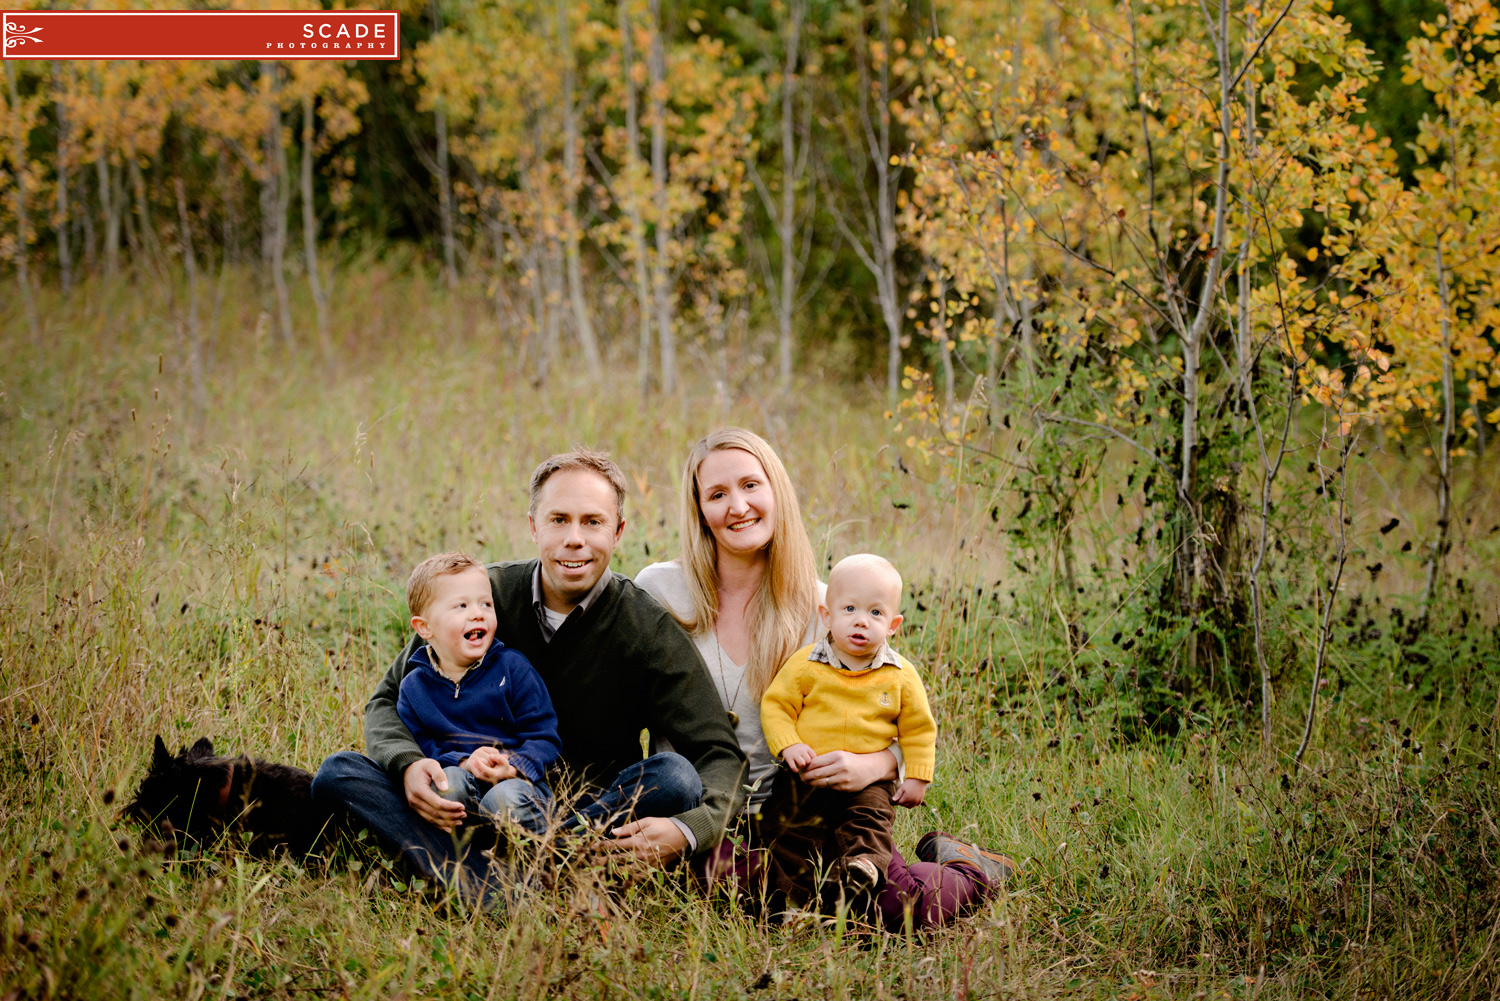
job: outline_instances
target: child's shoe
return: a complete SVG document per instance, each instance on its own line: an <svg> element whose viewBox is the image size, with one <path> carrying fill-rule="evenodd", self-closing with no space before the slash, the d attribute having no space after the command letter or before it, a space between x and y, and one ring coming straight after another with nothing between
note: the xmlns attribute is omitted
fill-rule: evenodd
<svg viewBox="0 0 1500 1001"><path fill-rule="evenodd" d="M920 838L915 850L916 857L921 861L944 865L963 864L978 868L990 886L997 886L1007 880L1018 868L1017 863L1008 856L988 850L974 843L966 842L944 832L933 831Z"/></svg>
<svg viewBox="0 0 1500 1001"><path fill-rule="evenodd" d="M862 856L847 860L843 867L841 882L847 896L851 899L861 894L874 894L882 881L882 875L879 869L871 859Z"/></svg>

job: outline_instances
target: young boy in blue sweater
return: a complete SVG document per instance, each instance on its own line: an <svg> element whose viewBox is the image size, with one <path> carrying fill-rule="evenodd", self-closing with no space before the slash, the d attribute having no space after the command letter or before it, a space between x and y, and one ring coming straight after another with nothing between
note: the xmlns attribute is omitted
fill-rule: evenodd
<svg viewBox="0 0 1500 1001"><path fill-rule="evenodd" d="M489 576L484 567L463 553L443 553L425 560L412 571L407 590L412 627L428 644L409 658L414 667L400 685L396 711L426 755L444 765L448 788L436 792L491 820L514 824L538 834L546 830L553 797L544 776L561 755L556 715L545 685L527 658L495 638L497 619Z"/></svg>

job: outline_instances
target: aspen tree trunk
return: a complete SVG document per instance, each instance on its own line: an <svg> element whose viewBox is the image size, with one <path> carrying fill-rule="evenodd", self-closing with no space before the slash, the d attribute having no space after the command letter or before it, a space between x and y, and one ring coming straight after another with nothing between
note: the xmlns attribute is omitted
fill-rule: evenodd
<svg viewBox="0 0 1500 1001"><path fill-rule="evenodd" d="M206 394L204 384L204 367L199 314L200 301L198 268L192 238L192 231L183 182L179 176L174 182L181 238L183 260L188 279L189 295L186 328L188 339L188 353L191 384L191 397L195 413L200 416L204 413L206 405Z"/></svg>
<svg viewBox="0 0 1500 1001"><path fill-rule="evenodd" d="M1029 384L1034 385L1037 378L1039 356L1035 338L1034 314L1036 305L1036 298L1029 293L1018 298L1020 311L1020 332L1022 355ZM1023 280L1028 282L1035 278L1035 261L1033 257L1027 258Z"/></svg>
<svg viewBox="0 0 1500 1001"><path fill-rule="evenodd" d="M562 319L561 306L564 296L564 266L562 249L557 240L548 238L545 245L546 307L546 334L544 346L547 356L548 371L556 369L560 363L562 331Z"/></svg>
<svg viewBox="0 0 1500 1001"><path fill-rule="evenodd" d="M947 327L946 302L947 288L946 281L936 263L929 261L930 273L936 276L938 312L933 319L933 335L940 349L940 358L943 375L945 399L945 410L952 411L955 391L955 374Z"/></svg>
<svg viewBox="0 0 1500 1001"><path fill-rule="evenodd" d="M78 196L81 206L77 216L81 228L82 256L82 272L86 275L94 273L96 263L98 243L97 233L94 222L94 215L88 208L89 197L87 188L88 176L87 171L80 171L77 180L81 190Z"/></svg>
<svg viewBox="0 0 1500 1001"><path fill-rule="evenodd" d="M41 340L41 328L31 290L28 262L28 237L30 229L27 200L25 143L22 129L20 100L13 61L5 64L12 116L15 122L12 137L12 158L15 189L14 204L18 227L17 254L17 282L31 338L35 343Z"/></svg>
<svg viewBox="0 0 1500 1001"><path fill-rule="evenodd" d="M1261 686L1262 747L1269 752L1272 737L1270 712L1274 694L1265 647L1264 601L1261 583L1261 574L1268 549L1268 537L1271 512L1271 489L1285 455L1292 411L1290 407L1276 460L1271 461L1264 444L1264 437L1254 395L1254 348L1250 312L1252 289L1251 273L1247 263L1252 252L1256 229L1254 215L1246 211L1238 280L1235 348L1241 413L1252 424L1262 456L1261 504L1256 553L1248 574L1251 601L1253 640ZM1246 159L1253 164L1257 147L1258 111L1254 73L1245 73L1245 98L1246 120L1244 139ZM1247 48L1257 37L1257 20L1254 10L1246 11ZM1295 370L1288 385L1289 401L1295 406Z"/></svg>
<svg viewBox="0 0 1500 1001"><path fill-rule="evenodd" d="M60 98L64 91L61 63L53 60L51 67L55 113L57 117L57 174L55 220L54 228L56 236L62 291L65 297L70 294L72 283L72 248L70 242L69 180L72 155L71 133L65 105Z"/></svg>
<svg viewBox="0 0 1500 1001"><path fill-rule="evenodd" d="M317 252L318 225L314 204L313 175L312 168L314 156L314 104L312 94L303 96L302 152L300 170L303 238L307 275L315 306L318 340L325 359L333 357L328 324L328 297L321 278Z"/></svg>
<svg viewBox="0 0 1500 1001"><path fill-rule="evenodd" d="M168 282L164 252L150 212L150 201L144 175L133 152L127 151L127 170L135 199L135 213L141 254L158 282L166 286Z"/></svg>
<svg viewBox="0 0 1500 1001"><path fill-rule="evenodd" d="M136 216L130 211L125 183L128 172L127 164L131 155L128 149L122 157L122 164L112 177L115 183L114 195L120 214L126 249L130 252L132 263L138 263L146 258L137 230L135 220Z"/></svg>
<svg viewBox="0 0 1500 1001"><path fill-rule="evenodd" d="M288 347L295 343L289 295L285 272L285 256L288 239L288 218L290 199L290 183L285 146L281 139L281 117L279 107L273 116L272 133L274 137L276 171L275 233L272 265L282 336Z"/></svg>
<svg viewBox="0 0 1500 1001"><path fill-rule="evenodd" d="M550 376L550 350L547 344L548 316L547 293L544 275L545 270L542 238L539 234L532 239L528 254L531 274L529 284L532 302L532 324L534 359L537 385L544 384Z"/></svg>
<svg viewBox="0 0 1500 1001"><path fill-rule="evenodd" d="M1425 617L1439 586L1442 564L1447 550L1451 516L1451 443L1454 431L1454 377L1452 360L1449 292L1442 246L1443 233L1438 233L1435 245L1437 275L1442 313L1440 320L1442 336L1444 418L1437 453L1439 469L1438 488L1438 534L1429 556L1423 595L1423 617Z"/></svg>
<svg viewBox="0 0 1500 1001"><path fill-rule="evenodd" d="M897 236L894 213L893 175L890 162L891 130L889 63L889 1L881 0L879 7L879 27L882 49L877 84L870 71L868 46L863 21L856 16L857 35L854 53L858 69L858 121L864 148L862 155L868 157L876 176L876 191L873 201L863 191L865 221L864 234L856 234L839 213L835 212L835 222L876 282L877 296L888 337L887 396L890 407L896 406L900 382L903 320L895 262ZM877 107L875 114L871 113L872 90Z"/></svg>
<svg viewBox="0 0 1500 1001"><path fill-rule="evenodd" d="M106 279L116 278L119 268L119 249L121 226L120 200L115 180L115 172L108 162L108 151L102 151L96 163L100 208L104 219L103 236L103 252Z"/></svg>
<svg viewBox="0 0 1500 1001"><path fill-rule="evenodd" d="M665 50L660 12L660 0L650 0L652 23L652 44L649 58L650 96L652 112L651 169L655 216L655 254L652 270L655 323L660 351L660 379L663 393L675 392L675 360L676 350L670 282L668 194L667 189Z"/></svg>
<svg viewBox="0 0 1500 1001"><path fill-rule="evenodd" d="M438 184L440 227L444 260L444 279L449 290L455 290L458 284L456 244L454 230L452 186L449 147L448 126L445 101L440 95L434 103L434 124L436 140L436 158L430 164ZM443 28L442 14L438 0L434 0L430 9L433 35L437 35Z"/></svg>
<svg viewBox="0 0 1500 1001"><path fill-rule="evenodd" d="M806 8L806 0L790 0L785 54L782 68L781 107L782 185L780 210L775 221L781 253L781 283L776 304L779 333L779 374L783 390L789 388L792 376L795 340L794 317L796 294L796 255L793 249L796 233L796 183L799 176L795 120L795 101L800 48L800 31Z"/></svg>
<svg viewBox="0 0 1500 1001"><path fill-rule="evenodd" d="M448 132L445 102L440 98L435 102L434 119L437 146L435 161L439 195L440 226L444 258L444 274L447 287L451 290L457 288L458 281L453 213L452 185L448 144Z"/></svg>
<svg viewBox="0 0 1500 1001"><path fill-rule="evenodd" d="M891 137L890 45L889 0L881 0L879 7L879 23L882 46L882 55L879 71L879 115L878 143L874 158L877 177L877 206L879 233L879 263L883 277L877 284L882 312L888 331L887 393L890 404L894 406L900 386L902 315L898 294L895 254L897 239L890 163Z"/></svg>
<svg viewBox="0 0 1500 1001"><path fill-rule="evenodd" d="M597 339L584 295L581 273L577 208L577 199L581 184L579 156L580 134L575 96L575 68L566 0L554 0L560 52L563 61L564 173L564 192L562 228L567 290L575 327L591 376L596 383L603 378L603 368Z"/></svg>
<svg viewBox="0 0 1500 1001"><path fill-rule="evenodd" d="M1198 602L1199 580L1205 569L1195 497L1198 456L1197 438L1199 415L1199 373L1203 348L1218 296L1226 228L1229 137L1231 133L1230 89L1233 72L1228 49L1229 3L1220 3L1216 43L1220 88L1220 141L1215 188L1215 212L1208 264L1200 288L1197 310L1182 340L1183 373L1182 382L1183 404L1181 462L1178 486L1179 499L1187 516L1186 534L1178 556L1179 592L1183 610L1191 624L1186 650L1186 666L1189 676L1196 676L1198 647Z"/></svg>
<svg viewBox="0 0 1500 1001"><path fill-rule="evenodd" d="M645 226L640 209L638 184L641 172L637 89L633 71L634 61L633 32L629 17L628 0L619 0L618 10L622 42L622 56L625 81L626 124L627 142L625 176L631 188L625 209L630 226L630 235L634 269L634 288L637 304L639 325L637 359L638 390L644 400L649 391L652 339L652 302Z"/></svg>
<svg viewBox="0 0 1500 1001"><path fill-rule="evenodd" d="M288 215L290 191L279 101L280 79L277 63L261 62L261 73L274 81L269 96L270 117L263 139L266 175L261 190L263 261L269 270L277 306L280 330L284 344L289 348L295 343L288 290L285 278L285 254L288 232Z"/></svg>
<svg viewBox="0 0 1500 1001"><path fill-rule="evenodd" d="M997 295L992 312L993 332L986 342L984 382L986 391L989 417L992 424L1001 419L998 388L999 368L999 343L1001 332L1014 323L1007 324L1008 306L1008 297L1002 293Z"/></svg>
<svg viewBox="0 0 1500 1001"><path fill-rule="evenodd" d="M486 223L492 242L495 275L493 281L492 303L494 312L497 334L504 338L513 317L507 309L508 298L504 290L505 283L501 275L502 263L505 259L505 247L503 230L497 217L495 209L491 209L486 218Z"/></svg>

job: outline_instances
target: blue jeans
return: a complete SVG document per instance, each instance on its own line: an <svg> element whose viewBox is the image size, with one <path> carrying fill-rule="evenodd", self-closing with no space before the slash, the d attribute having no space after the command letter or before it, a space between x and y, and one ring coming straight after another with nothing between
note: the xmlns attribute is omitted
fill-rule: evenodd
<svg viewBox="0 0 1500 1001"><path fill-rule="evenodd" d="M545 782L532 783L524 778L507 779L494 784L483 782L461 767L449 766L444 769L449 788L446 792L434 789L441 797L464 804L466 811L498 822L515 824L533 833L542 834L547 830L552 806L552 792Z"/></svg>
<svg viewBox="0 0 1500 1001"><path fill-rule="evenodd" d="M356 752L337 752L323 761L312 782L312 795L317 800L346 808L357 824L367 827L385 849L399 855L408 866L423 876L454 887L463 899L488 908L498 906L515 879L498 865L493 866L459 831L449 835L421 818L407 803L403 788L370 758ZM590 826L616 825L636 816L674 816L700 805L703 785L695 769L683 756L667 751L625 768L609 787L580 801L573 813Z"/></svg>
<svg viewBox="0 0 1500 1001"><path fill-rule="evenodd" d="M661 752L622 769L610 785L596 793L586 793L575 803L571 813L582 825L592 828L608 828L621 825L637 817L673 817L697 806L702 802L703 788L700 776L687 759L674 752Z"/></svg>

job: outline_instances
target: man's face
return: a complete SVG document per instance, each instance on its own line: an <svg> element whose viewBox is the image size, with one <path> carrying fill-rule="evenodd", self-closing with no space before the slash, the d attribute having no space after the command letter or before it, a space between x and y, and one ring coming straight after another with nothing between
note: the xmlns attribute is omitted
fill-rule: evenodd
<svg viewBox="0 0 1500 1001"><path fill-rule="evenodd" d="M568 612L586 596L608 568L611 555L622 534L624 525L614 489L602 475L586 469L568 469L553 474L543 485L529 521L532 536L538 547L544 604L553 611Z"/></svg>

